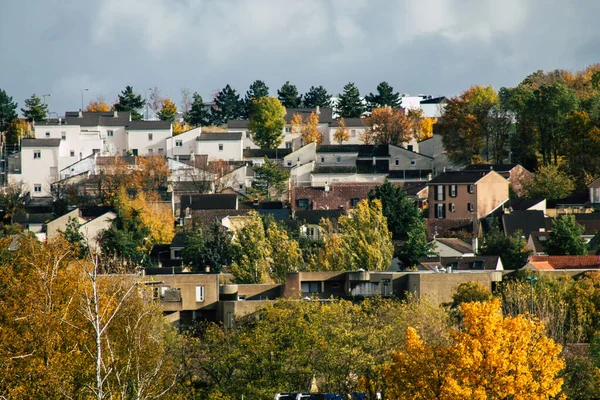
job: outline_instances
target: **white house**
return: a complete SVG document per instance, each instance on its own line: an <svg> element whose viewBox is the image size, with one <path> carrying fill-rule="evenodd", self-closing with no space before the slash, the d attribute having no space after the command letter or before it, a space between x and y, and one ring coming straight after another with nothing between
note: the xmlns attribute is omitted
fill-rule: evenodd
<svg viewBox="0 0 600 400"><path fill-rule="evenodd" d="M188 156L192 153L196 152L196 140L201 134L201 128L199 127L187 131L173 137L167 138L166 143L166 151L167 157L174 158L178 156Z"/></svg>
<svg viewBox="0 0 600 400"><path fill-rule="evenodd" d="M165 155L166 140L172 136L172 124L168 121L130 121L126 128L128 143L128 151L134 155Z"/></svg>
<svg viewBox="0 0 600 400"><path fill-rule="evenodd" d="M59 160L59 148L61 144L61 139L40 139L24 138L21 142L21 166L20 170L9 173L8 178L9 183L18 183L22 182L25 186L25 190L29 192L32 197L45 197L51 195L51 184L57 181L59 176L58 172Z"/></svg>
<svg viewBox="0 0 600 400"><path fill-rule="evenodd" d="M196 143L196 154L208 155L208 160L211 161L215 160L234 161L243 160L243 149L242 132L233 132L217 133L203 132L200 136L195 139Z"/></svg>
<svg viewBox="0 0 600 400"><path fill-rule="evenodd" d="M443 97L429 98L420 101L420 108L422 109L424 117L433 117L437 118L441 117L443 113L448 102L448 98L441 96Z"/></svg>

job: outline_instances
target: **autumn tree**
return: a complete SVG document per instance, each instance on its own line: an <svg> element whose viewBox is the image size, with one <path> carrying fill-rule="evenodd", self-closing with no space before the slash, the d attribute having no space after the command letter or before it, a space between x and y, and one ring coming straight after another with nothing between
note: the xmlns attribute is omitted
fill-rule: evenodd
<svg viewBox="0 0 600 400"><path fill-rule="evenodd" d="M462 282L457 287L452 296L451 308L458 308L462 304L472 302L487 302L492 300L492 294L489 288L480 282Z"/></svg>
<svg viewBox="0 0 600 400"><path fill-rule="evenodd" d="M127 112L131 112L131 118L134 120L141 120L143 115L139 112L145 107L146 102L141 95L136 95L133 91L133 86L127 86L121 93L118 97L117 101L114 105L114 110L119 111Z"/></svg>
<svg viewBox="0 0 600 400"><path fill-rule="evenodd" d="M486 256L500 256L505 270L514 270L522 268L526 264L531 251L527 247L527 241L521 237L522 232L518 231L510 235L505 235L499 228L494 226L485 234L478 250L478 254Z"/></svg>
<svg viewBox="0 0 600 400"><path fill-rule="evenodd" d="M366 119L366 123L367 129L364 134L364 142L368 144L375 144L380 145L389 144L402 147L406 142L410 141L413 136L412 123L405 113L403 109L393 109L389 108L379 108L373 109L371 114Z"/></svg>
<svg viewBox="0 0 600 400"><path fill-rule="evenodd" d="M283 85L278 91L278 98L282 105L286 108L299 108L302 102L302 96L298 92L297 87L288 81L286 81Z"/></svg>
<svg viewBox="0 0 600 400"><path fill-rule="evenodd" d="M335 108L340 117L349 118L360 118L365 111L365 107L361 98L358 88L351 82L345 85L342 93L338 95L338 100Z"/></svg>
<svg viewBox="0 0 600 400"><path fill-rule="evenodd" d="M392 364L386 370L385 375L388 389L385 396L392 398L421 399L444 399L503 398L507 396L519 396L525 398L545 398L559 396L563 382L559 375L565 365L560 355L562 347L546 336L543 324L525 316L503 317L500 302L496 300L491 302L463 303L461 307L464 328L452 332L453 344L431 345L424 342L414 328L408 328L405 347L394 355Z"/></svg>
<svg viewBox="0 0 600 400"><path fill-rule="evenodd" d="M292 132L301 135L302 143L304 145L314 142L321 144L323 140L323 134L318 130L319 120L319 115L313 112L312 112L307 117L303 117L301 114L297 113L294 114L290 123Z"/></svg>
<svg viewBox="0 0 600 400"><path fill-rule="evenodd" d="M285 283L287 273L292 272L297 272L301 270L303 266L303 261L302 252L298 243L296 240L289 238L287 231L278 225L275 221L271 221L268 225L266 234L272 250L272 256L273 264L270 275L273 281L277 283Z"/></svg>
<svg viewBox="0 0 600 400"><path fill-rule="evenodd" d="M401 99L400 94L394 91L393 87L384 81L379 84L376 89L377 93L375 94L371 93L365 96L365 100L367 104L368 109L371 110L377 108L383 108L387 106L392 108L396 108L400 107Z"/></svg>
<svg viewBox="0 0 600 400"><path fill-rule="evenodd" d="M407 115L412 131L414 138L419 141L427 139L433 137L433 125L437 122L437 118L424 117L422 109L412 109L412 108L408 110Z"/></svg>
<svg viewBox="0 0 600 400"><path fill-rule="evenodd" d="M6 93L7 92L0 88L0 132L7 132L8 128L12 121L18 118L18 115L16 111L17 107L17 103L13 102L13 98Z"/></svg>
<svg viewBox="0 0 600 400"><path fill-rule="evenodd" d="M42 122L47 120L48 105L42 102L42 100L34 93L30 98L25 100L25 108L20 108L23 115L27 121L32 122Z"/></svg>
<svg viewBox="0 0 600 400"><path fill-rule="evenodd" d="M350 136L343 117L341 118L340 118L338 122L338 126L334 134L334 139L340 146L344 141L348 141L350 138Z"/></svg>
<svg viewBox="0 0 600 400"><path fill-rule="evenodd" d="M318 107L323 108L331 108L331 96L323 86L319 86L317 87L311 86L308 91L304 94L303 99L303 106L306 108L314 108Z"/></svg>
<svg viewBox="0 0 600 400"><path fill-rule="evenodd" d="M260 98L269 96L269 90L268 86L262 80L257 80L252 83L247 91L244 99L245 111L245 118L249 119L253 112L254 105L254 101L258 101Z"/></svg>
<svg viewBox="0 0 600 400"><path fill-rule="evenodd" d="M553 222L552 229L544 246L548 255L587 255L587 247L585 242L581 236L584 232L584 227L576 222L574 215L563 215L556 218Z"/></svg>
<svg viewBox="0 0 600 400"><path fill-rule="evenodd" d="M273 149L278 147L283 141L283 129L285 126L285 120L286 110L279 100L273 97L263 97L255 102L254 111L250 118L249 125L249 129L252 134L252 138L255 144L264 149Z"/></svg>
<svg viewBox="0 0 600 400"><path fill-rule="evenodd" d="M215 104L211 112L211 124L216 125L226 125L228 120L238 120L242 118L244 114L244 106L243 101L235 89L233 89L229 84L216 94L214 100Z"/></svg>
<svg viewBox="0 0 600 400"><path fill-rule="evenodd" d="M185 122L174 121L172 124L172 131L174 136L178 135L191 129L190 125Z"/></svg>
<svg viewBox="0 0 600 400"><path fill-rule="evenodd" d="M31 129L31 125L24 119L17 118L12 120L8 127L6 138L7 143L12 144L18 144L22 138L31 137L33 133Z"/></svg>
<svg viewBox="0 0 600 400"><path fill-rule="evenodd" d="M15 215L24 209L25 205L25 187L23 183L13 183L5 186L0 194L0 208L3 220L12 224Z"/></svg>
<svg viewBox="0 0 600 400"><path fill-rule="evenodd" d="M111 111L111 106L108 105L105 100L102 96L98 96L95 100L90 101L88 105L85 109L84 111L89 112L107 112Z"/></svg>
<svg viewBox="0 0 600 400"><path fill-rule="evenodd" d="M524 184L524 188L526 195L526 197L534 199L544 199L553 200L563 198L572 193L575 189L572 177L562 171L560 167L556 165L545 165L540 167L534 175L532 180Z"/></svg>
<svg viewBox="0 0 600 400"><path fill-rule="evenodd" d="M565 126L568 144L564 150L568 167L569 175L571 175L578 186L582 187L591 182L586 182L586 177L590 176L594 178L600 174L600 128L595 126L588 113L584 111L577 111L568 116L565 122Z"/></svg>
<svg viewBox="0 0 600 400"><path fill-rule="evenodd" d="M206 108L203 100L200 94L194 92L193 96L193 100L190 107L190 110L184 114L184 121L194 127L201 126L206 126L210 125L211 114Z"/></svg>
<svg viewBox="0 0 600 400"><path fill-rule="evenodd" d="M177 108L174 102L168 98L164 98L161 102L161 106L157 113L158 118L163 121L168 121L173 122L176 114L177 114Z"/></svg>
<svg viewBox="0 0 600 400"><path fill-rule="evenodd" d="M236 282L254 284L269 283L271 280L270 273L272 266L272 248L267 238L263 223L259 215L255 212L251 212L248 217L248 221L244 225L242 229L237 232L233 242L233 261L231 265L230 271L234 276Z"/></svg>
<svg viewBox="0 0 600 400"><path fill-rule="evenodd" d="M277 197L286 189L290 174L289 170L281 166L276 162L265 157L262 165L255 166L254 169L255 177L251 189L251 193L270 199L273 197Z"/></svg>

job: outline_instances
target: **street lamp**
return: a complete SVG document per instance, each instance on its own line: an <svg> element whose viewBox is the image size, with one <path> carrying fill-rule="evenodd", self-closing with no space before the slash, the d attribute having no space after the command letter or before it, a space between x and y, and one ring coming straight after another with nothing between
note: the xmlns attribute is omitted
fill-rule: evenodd
<svg viewBox="0 0 600 400"><path fill-rule="evenodd" d="M147 93L149 92L145 91L146 110L146 120L150 119L149 118L149 99L147 95ZM147 89L151 92L152 90L152 88Z"/></svg>
<svg viewBox="0 0 600 400"><path fill-rule="evenodd" d="M89 91L90 90L86 88L84 89L80 89L81 93L81 110L83 113L84 103L84 93L85 91Z"/></svg>
<svg viewBox="0 0 600 400"><path fill-rule="evenodd" d="M43 100L43 104L46 104L46 97L50 97L53 95L49 94L43 94L42 96Z"/></svg>
<svg viewBox="0 0 600 400"><path fill-rule="evenodd" d="M533 290L533 283L539 279L535 276L526 276L525 279L529 281L530 285L530 290L531 312L532 317L534 313L534 309Z"/></svg>

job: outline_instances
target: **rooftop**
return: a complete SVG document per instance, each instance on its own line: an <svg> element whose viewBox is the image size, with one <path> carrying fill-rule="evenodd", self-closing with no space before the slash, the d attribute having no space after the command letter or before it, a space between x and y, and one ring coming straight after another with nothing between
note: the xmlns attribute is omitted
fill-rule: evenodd
<svg viewBox="0 0 600 400"><path fill-rule="evenodd" d="M237 195L233 194L198 194L194 195L185 195L181 196L181 209L183 213L188 207L192 210L224 210L222 209L231 210L236 210L238 205L237 200Z"/></svg>
<svg viewBox="0 0 600 400"><path fill-rule="evenodd" d="M442 96L443 97L438 97L424 100L420 101L420 104L434 104L447 103L448 101L448 99L446 97Z"/></svg>
<svg viewBox="0 0 600 400"><path fill-rule="evenodd" d="M600 269L600 256L596 255L590 256L531 256L529 262L547 262L553 269L558 270L587 269Z"/></svg>
<svg viewBox="0 0 600 400"><path fill-rule="evenodd" d="M60 143L61 143L61 139L43 139L27 138L23 138L21 141L21 147L59 147Z"/></svg>
<svg viewBox="0 0 600 400"><path fill-rule="evenodd" d="M438 175L428 182L428 184L474 184L487 174L489 172L479 171L449 171Z"/></svg>
<svg viewBox="0 0 600 400"><path fill-rule="evenodd" d="M436 241L449 247L464 254L467 253L474 253L472 245L459 238L435 238Z"/></svg>
<svg viewBox="0 0 600 400"><path fill-rule="evenodd" d="M502 220L505 233L511 235L520 230L521 235L526 235L530 232L539 231L541 228L546 229L546 223L543 210L516 210L502 216Z"/></svg>
<svg viewBox="0 0 600 400"><path fill-rule="evenodd" d="M472 164L465 167L463 171L484 171L493 170L499 172L509 172L520 164L513 163L511 164Z"/></svg>
<svg viewBox="0 0 600 400"><path fill-rule="evenodd" d="M126 130L171 130L171 121L131 121L126 124Z"/></svg>
<svg viewBox="0 0 600 400"><path fill-rule="evenodd" d="M358 157L389 157L389 145L321 145L317 147L317 153L358 153Z"/></svg>
<svg viewBox="0 0 600 400"><path fill-rule="evenodd" d="M242 132L219 132L211 133L207 132L203 132L200 136L196 138L196 141L214 141L212 140L227 141L229 140L234 141L238 141L242 139Z"/></svg>

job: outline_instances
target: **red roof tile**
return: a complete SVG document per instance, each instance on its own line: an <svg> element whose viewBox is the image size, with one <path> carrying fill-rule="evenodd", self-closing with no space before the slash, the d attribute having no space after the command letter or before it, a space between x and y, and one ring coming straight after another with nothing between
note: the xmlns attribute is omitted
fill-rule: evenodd
<svg viewBox="0 0 600 400"><path fill-rule="evenodd" d="M600 256L596 255L590 256L531 256L529 262L547 262L555 269L600 269Z"/></svg>

